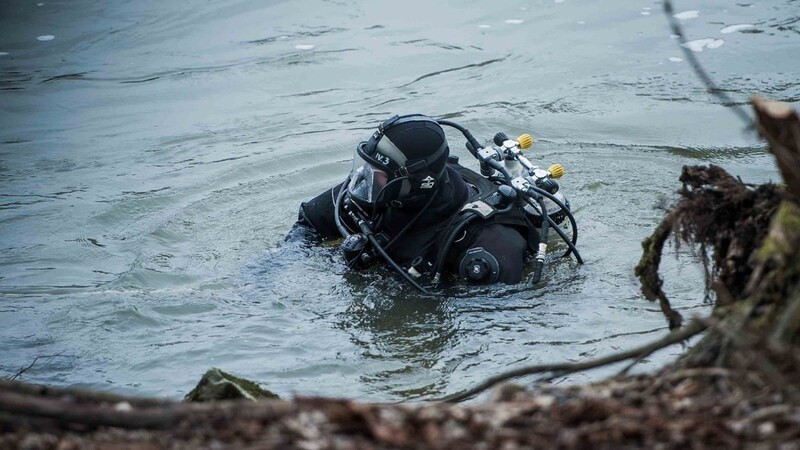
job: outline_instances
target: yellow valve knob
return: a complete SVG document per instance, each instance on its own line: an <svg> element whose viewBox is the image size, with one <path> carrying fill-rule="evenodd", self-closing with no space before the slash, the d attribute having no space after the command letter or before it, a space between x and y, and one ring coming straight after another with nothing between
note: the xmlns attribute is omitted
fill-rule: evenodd
<svg viewBox="0 0 800 450"><path fill-rule="evenodd" d="M533 138L528 134L523 134L517 138L517 142L519 143L519 147L522 149L526 149L530 148L533 144Z"/></svg>
<svg viewBox="0 0 800 450"><path fill-rule="evenodd" d="M560 164L553 164L547 169L550 173L552 178L556 179L561 177L562 175L563 177L564 171L563 166Z"/></svg>

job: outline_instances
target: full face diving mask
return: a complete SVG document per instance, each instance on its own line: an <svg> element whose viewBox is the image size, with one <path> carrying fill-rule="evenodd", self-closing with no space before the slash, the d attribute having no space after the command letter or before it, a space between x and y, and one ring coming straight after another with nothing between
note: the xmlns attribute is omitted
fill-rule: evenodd
<svg viewBox="0 0 800 450"><path fill-rule="evenodd" d="M395 116L383 122L368 141L360 143L356 148L348 191L351 198L363 208L375 211L387 207L420 207L436 192L445 168L445 164L449 151L443 130L436 121L426 116L415 114L404 116Z"/></svg>
<svg viewBox="0 0 800 450"><path fill-rule="evenodd" d="M353 160L353 164L347 189L350 197L364 207L372 208L378 202L382 192L388 182L389 176L385 171L378 168L366 161L356 152Z"/></svg>

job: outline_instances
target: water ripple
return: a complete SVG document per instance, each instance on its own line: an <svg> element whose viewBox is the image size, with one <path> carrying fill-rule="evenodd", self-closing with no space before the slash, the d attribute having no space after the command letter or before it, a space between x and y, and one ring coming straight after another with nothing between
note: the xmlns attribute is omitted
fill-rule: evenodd
<svg viewBox="0 0 800 450"><path fill-rule="evenodd" d="M309 31L301 31L273 36L255 40L248 41L246 43L258 45L270 44L279 41L286 41L299 38L318 37L328 34L345 32L350 30L344 28L340 28L332 27L334 28L320 27L320 29Z"/></svg>
<svg viewBox="0 0 800 450"><path fill-rule="evenodd" d="M211 365L257 381L280 394L339 395L370 401L424 400L468 387L497 372L530 363L576 360L635 345L660 333L665 323L658 307L642 298L632 268L641 253L640 243L663 219L663 206L675 201L683 164L720 164L747 181L776 179L777 173L764 146L728 117L683 64L669 62L681 52L653 11L624 2L546 2L524 13L514 1L502 0L490 10L428 2L378 5L363 0L314 3L313 12L293 2L96 2L77 0L23 16L7 31L0 66L0 90L4 90L0 135L1 293L0 371L14 370L40 354L74 353L75 357L41 362L25 381L181 398ZM553 241L542 283L507 286L446 288L440 301L421 297L389 270L350 273L333 241L314 249L282 243L301 202L340 182L349 170L354 144L371 134L381 119L413 110L452 119L470 128L479 140L500 131L534 133L538 142L529 155L536 165L562 161L568 171L559 184L572 203L580 228L579 248L587 264L559 258L566 246ZM795 1L765 0L752 9L741 9L714 0L686 28L692 36L727 39L723 48L701 54L717 82L744 103L755 93L787 101L800 98L794 40L798 22ZM665 257L662 261L666 286L680 311L704 313L702 264ZM476 168L459 137L448 130L451 151ZM504 24L519 13L527 27ZM59 37L44 44L34 38L46 33ZM672 357L650 357L648 369ZM31 36L28 43L14 44L18 33ZM424 7L426 15L403 16Z"/></svg>
<svg viewBox="0 0 800 450"><path fill-rule="evenodd" d="M432 72L421 76L408 83L399 86L399 88L404 88L420 81L428 78L438 76L447 73L469 69L484 67L493 64L505 61L506 59L505 57L488 60L478 63L465 65L458 67Z"/></svg>

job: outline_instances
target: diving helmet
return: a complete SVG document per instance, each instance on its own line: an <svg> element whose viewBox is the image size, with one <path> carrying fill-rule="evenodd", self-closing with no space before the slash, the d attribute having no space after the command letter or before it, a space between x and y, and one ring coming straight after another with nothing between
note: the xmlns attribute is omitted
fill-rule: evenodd
<svg viewBox="0 0 800 450"><path fill-rule="evenodd" d="M420 207L438 191L439 184L443 181L449 150L444 131L434 119L420 114L395 116L381 123L369 140L359 143L355 151L350 181L347 188L349 196L362 207L371 209L391 207L398 208L413 208Z"/></svg>

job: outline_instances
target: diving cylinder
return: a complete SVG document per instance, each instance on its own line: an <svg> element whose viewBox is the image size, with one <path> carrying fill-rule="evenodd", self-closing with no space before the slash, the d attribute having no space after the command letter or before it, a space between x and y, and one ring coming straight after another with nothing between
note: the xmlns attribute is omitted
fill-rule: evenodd
<svg viewBox="0 0 800 450"><path fill-rule="evenodd" d="M527 174L524 167L515 159L509 159L507 158L503 160L503 164L504 168L508 173L512 179L523 176Z"/></svg>
<svg viewBox="0 0 800 450"><path fill-rule="evenodd" d="M566 221L565 223L566 214L562 211L560 207L550 200L546 198L544 200L548 211L547 212L551 219L562 228L566 228L570 222ZM539 209L529 204L524 207L525 212L536 226L540 226L542 218ZM561 192L555 192L554 196L568 207L570 209L570 203Z"/></svg>

